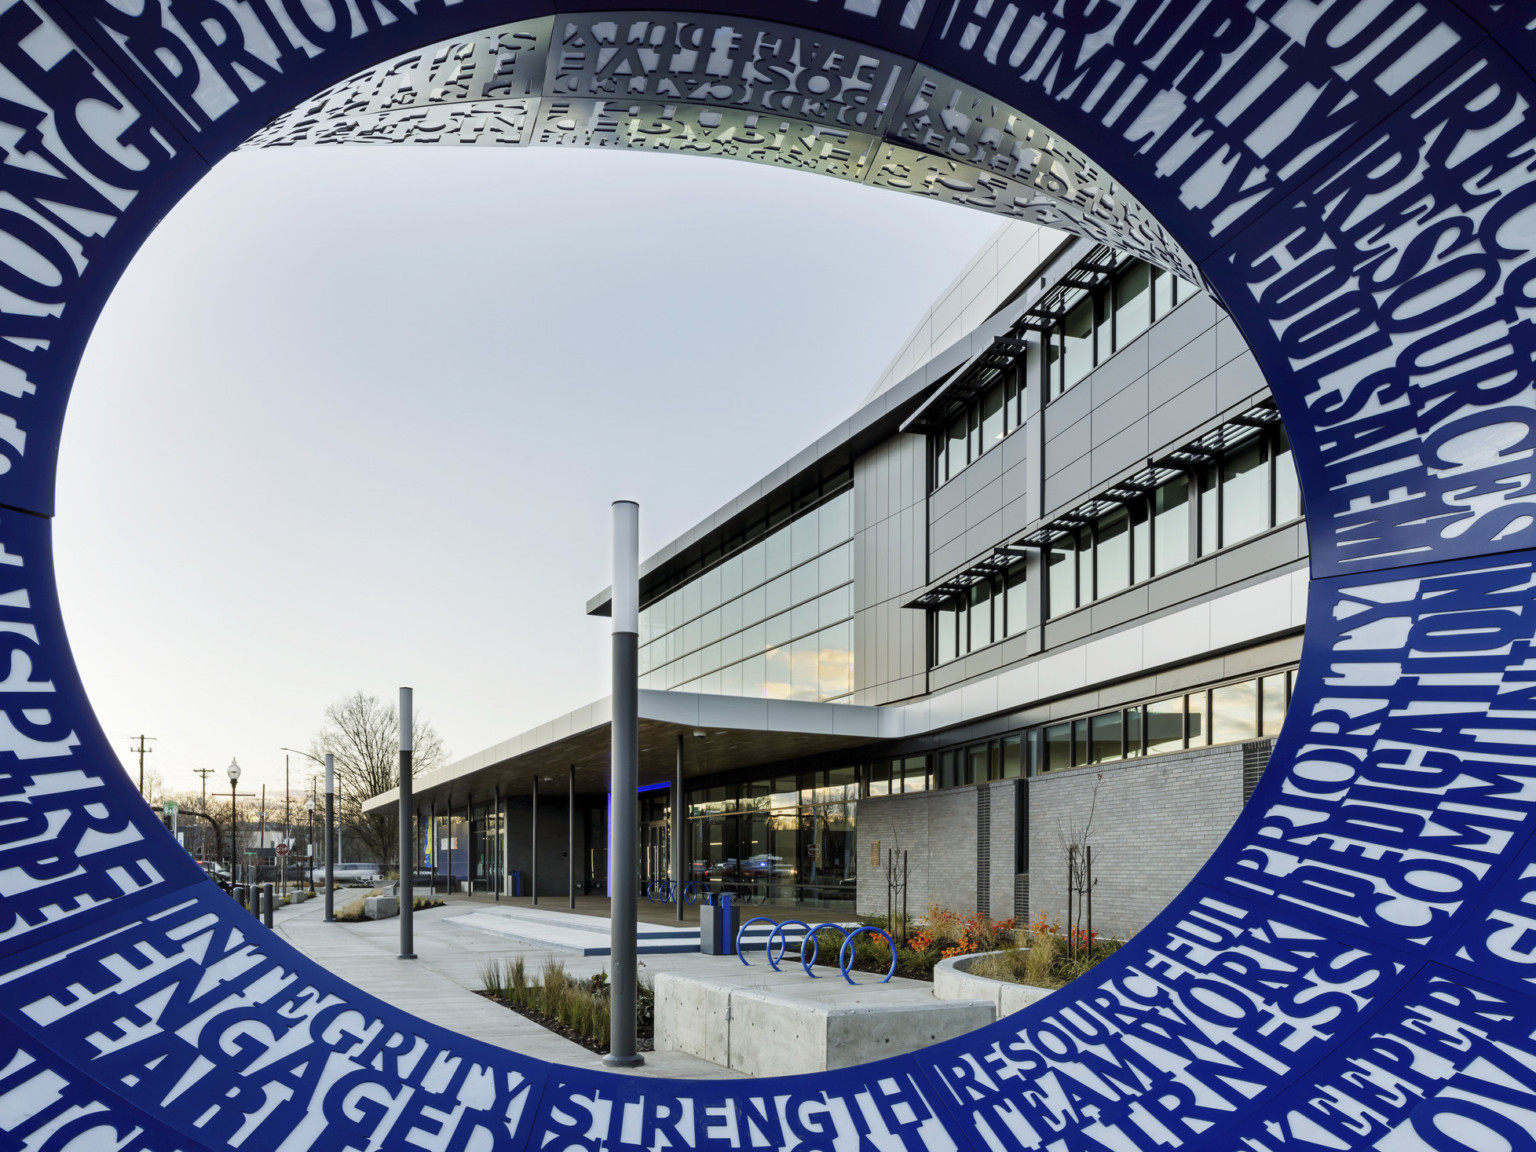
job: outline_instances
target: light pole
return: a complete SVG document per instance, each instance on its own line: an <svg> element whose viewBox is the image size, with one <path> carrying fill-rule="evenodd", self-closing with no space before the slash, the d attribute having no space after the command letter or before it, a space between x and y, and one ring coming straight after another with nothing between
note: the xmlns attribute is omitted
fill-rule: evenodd
<svg viewBox="0 0 1536 1152"><path fill-rule="evenodd" d="M333 891L334 887L333 859L336 845L334 811L334 754L326 753L323 761L311 753L283 746L278 750L301 755L325 768L325 825L324 829L325 851L325 922L334 921ZM310 885L313 892L313 858L314 846L311 830L310 852L311 856ZM312 797L309 803L312 825L313 801Z"/></svg>
<svg viewBox="0 0 1536 1152"><path fill-rule="evenodd" d="M610 892L610 1050L602 1062L609 1067L635 1067L645 1062L636 1049L638 816L637 807L638 759L639 507L633 501L616 501L613 505L611 792L611 864L613 880Z"/></svg>
<svg viewBox="0 0 1536 1152"><path fill-rule="evenodd" d="M334 801L335 797L334 780L334 755L328 752L325 757L325 870L324 878L325 894L325 921L334 921L334 862L339 849L339 837L335 828Z"/></svg>
<svg viewBox="0 0 1536 1152"><path fill-rule="evenodd" d="M236 824L236 786L242 771L233 757L227 769L227 773L231 786L231 884L233 884L238 865L237 856L238 850Z"/></svg>
<svg viewBox="0 0 1536 1152"><path fill-rule="evenodd" d="M314 852L315 848L314 835L314 818L315 802L312 790L306 804L308 822L307 833L307 845L309 860L309 891L312 896L314 892Z"/></svg>
<svg viewBox="0 0 1536 1152"><path fill-rule="evenodd" d="M412 786L413 758L413 690L402 686L399 690L399 737L400 775L398 816L399 828L399 871L400 959L416 959L413 942L413 886L414 842L411 825L413 814Z"/></svg>

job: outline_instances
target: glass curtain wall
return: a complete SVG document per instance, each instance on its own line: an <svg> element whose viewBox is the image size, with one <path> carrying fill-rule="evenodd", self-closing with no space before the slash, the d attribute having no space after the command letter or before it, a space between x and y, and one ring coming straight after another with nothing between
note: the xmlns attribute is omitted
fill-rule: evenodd
<svg viewBox="0 0 1536 1152"><path fill-rule="evenodd" d="M858 767L848 766L692 790L688 796L689 826L685 841L690 847L690 876L715 886L730 887L753 902L818 907L852 905L856 895L857 859L856 818L860 788Z"/></svg>
<svg viewBox="0 0 1536 1152"><path fill-rule="evenodd" d="M777 699L828 701L848 696L854 689L853 610L852 488L848 487L641 610L640 687Z"/></svg>

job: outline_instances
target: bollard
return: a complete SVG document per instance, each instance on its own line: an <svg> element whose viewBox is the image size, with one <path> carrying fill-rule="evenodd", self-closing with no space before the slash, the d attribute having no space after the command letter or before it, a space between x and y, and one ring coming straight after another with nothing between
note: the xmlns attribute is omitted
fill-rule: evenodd
<svg viewBox="0 0 1536 1152"><path fill-rule="evenodd" d="M252 915L259 918L260 914L260 888L259 884L253 882L247 889L246 894L247 897L246 904Z"/></svg>
<svg viewBox="0 0 1536 1152"><path fill-rule="evenodd" d="M722 954L728 955L736 954L737 944L736 938L739 927L737 920L738 913L733 913L732 896L728 893L722 893L720 900L720 916L722 939Z"/></svg>
<svg viewBox="0 0 1536 1152"><path fill-rule="evenodd" d="M231 889L231 894L238 906L244 908L245 904L245 890L244 886L233 886Z"/></svg>
<svg viewBox="0 0 1536 1152"><path fill-rule="evenodd" d="M264 925L268 928L273 927L274 886L270 881L262 885L262 903L263 913L262 917Z"/></svg>

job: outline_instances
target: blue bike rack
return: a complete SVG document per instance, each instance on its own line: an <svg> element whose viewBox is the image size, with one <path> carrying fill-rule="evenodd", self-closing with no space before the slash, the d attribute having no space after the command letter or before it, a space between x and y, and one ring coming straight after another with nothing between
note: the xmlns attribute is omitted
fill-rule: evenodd
<svg viewBox="0 0 1536 1152"><path fill-rule="evenodd" d="M846 942L849 932L838 924L827 922L808 929L802 943L800 954L800 961L808 977L815 979L819 977L811 971L810 965L814 963L818 954L819 946L816 937L821 929L831 928L843 933ZM806 955L806 946L808 942L811 949L809 960Z"/></svg>
<svg viewBox="0 0 1536 1152"><path fill-rule="evenodd" d="M743 965L750 966L745 954L742 944L742 937L748 927L757 922L763 922L773 924L778 927L777 923L769 917L754 917L743 924L738 931L736 938L736 952ZM772 932L768 937L770 944L772 939ZM770 958L769 963L777 969ZM769 946L765 945L765 955Z"/></svg>
<svg viewBox="0 0 1536 1152"><path fill-rule="evenodd" d="M839 953L839 962L843 977L850 984L857 984L850 975L854 955L851 949L855 938L862 933L874 933L885 939L891 950L891 961L889 971L879 983L887 983L895 973L897 965L897 950L893 939L884 930L870 926L861 926L848 934Z"/></svg>
<svg viewBox="0 0 1536 1152"><path fill-rule="evenodd" d="M779 965L787 951L788 944L786 928L791 925L800 926L808 932L810 927L806 922L795 919L790 919L779 922L770 934L768 943L770 947L774 938L779 937L781 944L776 958L769 952L769 962L775 971L779 971Z"/></svg>

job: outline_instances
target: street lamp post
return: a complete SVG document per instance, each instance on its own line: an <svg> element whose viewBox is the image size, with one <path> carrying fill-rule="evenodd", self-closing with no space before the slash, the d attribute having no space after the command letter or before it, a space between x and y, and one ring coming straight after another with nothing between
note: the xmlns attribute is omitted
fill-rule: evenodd
<svg viewBox="0 0 1536 1152"><path fill-rule="evenodd" d="M326 753L325 760L325 869L324 879L325 921L334 921L334 862L340 840L335 830L334 807L334 754Z"/></svg>
<svg viewBox="0 0 1536 1152"><path fill-rule="evenodd" d="M307 816L307 845L309 860L309 891L312 897L314 891L314 856L315 852L314 829L314 818L315 802L312 790L306 802Z"/></svg>
<svg viewBox="0 0 1536 1152"><path fill-rule="evenodd" d="M613 879L610 889L610 1051L602 1060L609 1067L635 1067L645 1062L636 1049L638 817L637 813L638 750L639 508L633 501L615 501L613 509L611 792L612 802L610 859Z"/></svg>
<svg viewBox="0 0 1536 1152"><path fill-rule="evenodd" d="M336 845L339 838L335 836L334 795L334 754L327 752L323 761L311 753L287 747L280 747L283 752L298 754L324 766L325 772L324 838L326 859L324 875L325 895L325 908L324 921L330 922L334 921L334 870L333 866ZM311 890L313 890L313 837L310 844L311 864ZM313 799L308 806L313 813Z"/></svg>
<svg viewBox="0 0 1536 1152"><path fill-rule="evenodd" d="M231 786L231 851L230 855L231 881L232 885L236 875L238 846L237 841L236 794L236 786L242 771L233 757L227 769L227 773Z"/></svg>
<svg viewBox="0 0 1536 1152"><path fill-rule="evenodd" d="M416 959L413 942L413 881L414 847L411 825L413 813L412 787L413 755L413 690L409 687L401 687L399 691L399 737L400 775L398 815L399 826L399 873L400 959Z"/></svg>

